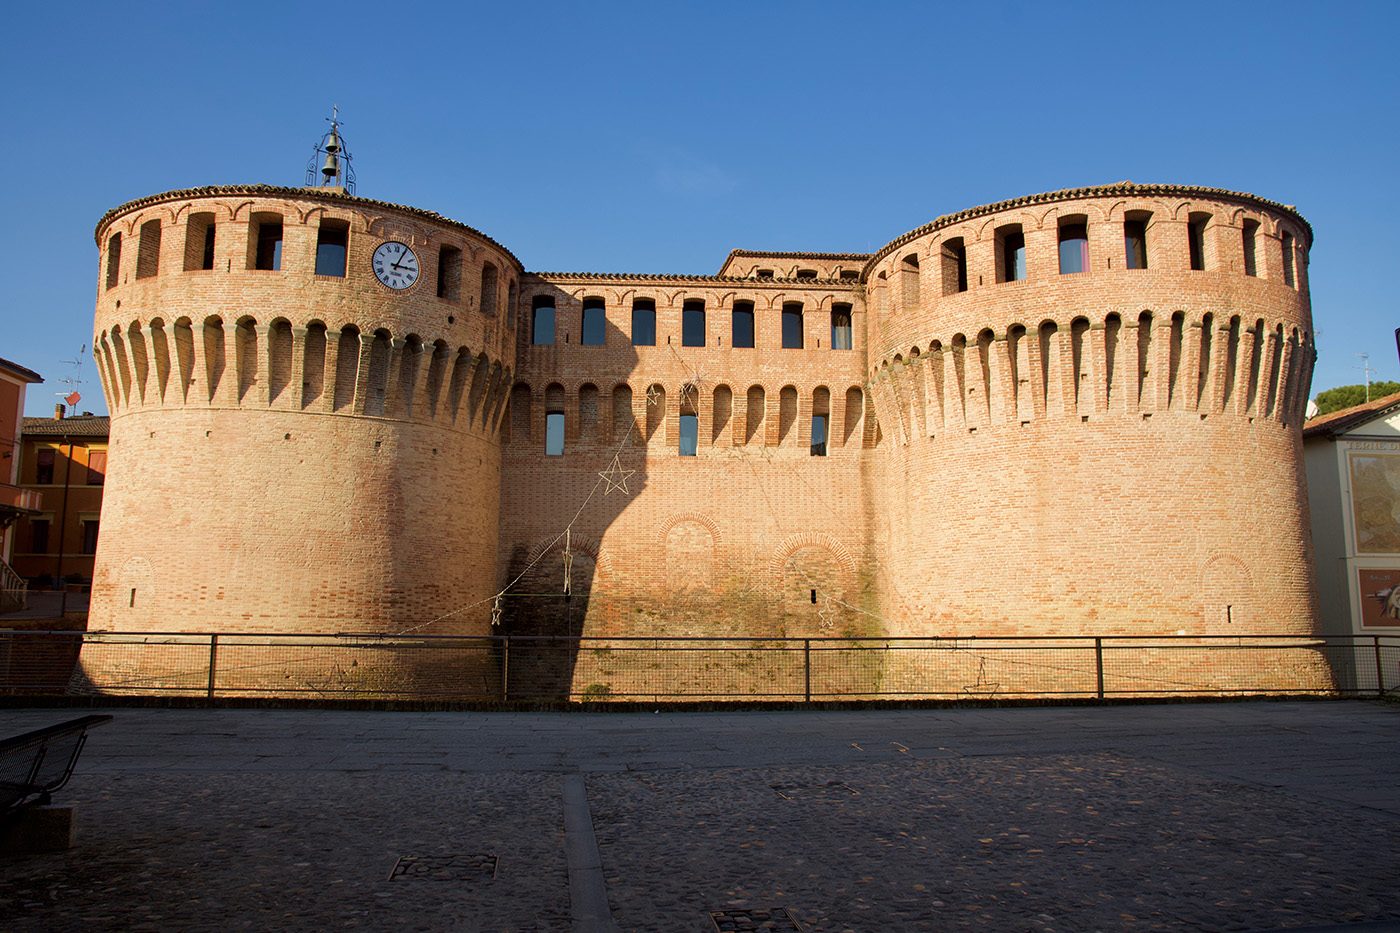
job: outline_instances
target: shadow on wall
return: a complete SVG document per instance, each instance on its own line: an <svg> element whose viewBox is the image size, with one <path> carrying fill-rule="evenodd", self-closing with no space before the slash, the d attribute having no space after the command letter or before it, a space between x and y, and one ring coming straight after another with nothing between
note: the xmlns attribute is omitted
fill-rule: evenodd
<svg viewBox="0 0 1400 933"><path fill-rule="evenodd" d="M567 640L581 635L592 608L594 585L609 572L605 562L600 568L600 542L611 525L646 485L646 440L667 411L665 396L628 382L640 360L629 335L607 322L600 303L579 302L559 289L538 293L519 329L521 372L542 374L538 385L518 381L512 390L503 433L502 541L514 542L506 564L497 634L512 635L508 695L568 699L573 691L578 647ZM581 352L587 370L572 378ZM595 345L582 352L578 343Z"/></svg>

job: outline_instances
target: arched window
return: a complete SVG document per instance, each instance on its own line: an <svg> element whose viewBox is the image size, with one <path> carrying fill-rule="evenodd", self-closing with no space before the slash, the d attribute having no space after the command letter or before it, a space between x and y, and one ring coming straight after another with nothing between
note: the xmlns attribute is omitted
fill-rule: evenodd
<svg viewBox="0 0 1400 933"><path fill-rule="evenodd" d="M682 346L691 347L702 347L706 345L705 310L705 304L703 300L694 299L684 301L682 315Z"/></svg>
<svg viewBox="0 0 1400 933"><path fill-rule="evenodd" d="M639 298L634 300L632 312L632 346L654 346L656 342L655 302L651 299Z"/></svg>
<svg viewBox="0 0 1400 933"><path fill-rule="evenodd" d="M852 307L847 304L833 304L831 314L831 338L830 347L834 350L849 350L853 349L852 330Z"/></svg>
<svg viewBox="0 0 1400 933"><path fill-rule="evenodd" d="M1001 283L1024 280L1026 276L1026 262L1025 239L1021 224L1011 224L998 228L996 232L997 256L997 281Z"/></svg>
<svg viewBox="0 0 1400 933"><path fill-rule="evenodd" d="M481 280L481 310L484 315L493 316L497 314L498 294L498 272L494 264L487 262L483 266Z"/></svg>
<svg viewBox="0 0 1400 933"><path fill-rule="evenodd" d="M801 302L785 302L782 307L782 346L786 349L802 349L804 345L803 338L803 306Z"/></svg>
<svg viewBox="0 0 1400 933"><path fill-rule="evenodd" d="M1147 242L1147 229L1151 216L1150 212L1142 211L1129 211L1124 218L1125 269L1148 269Z"/></svg>
<svg viewBox="0 0 1400 933"><path fill-rule="evenodd" d="M968 291L966 254L965 241L961 236L944 241L940 253L941 257L942 289L944 295L948 295Z"/></svg>
<svg viewBox="0 0 1400 933"><path fill-rule="evenodd" d="M585 345L601 346L605 344L606 323L605 300L597 297L584 298L582 313L582 328L581 343Z"/></svg>
<svg viewBox="0 0 1400 933"><path fill-rule="evenodd" d="M754 302L739 300L734 302L732 314L732 327L731 346L737 348L754 348Z"/></svg>

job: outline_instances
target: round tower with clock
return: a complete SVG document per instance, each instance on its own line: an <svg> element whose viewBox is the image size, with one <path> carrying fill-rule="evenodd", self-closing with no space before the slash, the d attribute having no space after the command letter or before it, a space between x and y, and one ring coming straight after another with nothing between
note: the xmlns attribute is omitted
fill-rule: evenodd
<svg viewBox="0 0 1400 933"><path fill-rule="evenodd" d="M355 196L343 142L334 126L322 143L326 184L297 188L251 185L169 191L109 210L95 229L101 256L94 348L110 407L112 456L89 624L92 630L397 633L433 623L434 634L483 634L489 630L497 551L501 420L511 385L515 295L522 266L512 253L479 231L428 212Z"/></svg>

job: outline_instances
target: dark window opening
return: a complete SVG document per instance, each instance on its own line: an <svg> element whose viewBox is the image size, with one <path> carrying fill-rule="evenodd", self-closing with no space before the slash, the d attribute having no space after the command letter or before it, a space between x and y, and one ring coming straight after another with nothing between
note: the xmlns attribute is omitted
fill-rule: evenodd
<svg viewBox="0 0 1400 933"><path fill-rule="evenodd" d="M555 308L553 298L548 296L536 296L533 300L531 323L531 345L553 345L555 341Z"/></svg>
<svg viewBox="0 0 1400 933"><path fill-rule="evenodd" d="M774 278L774 269L756 269L756 275L761 278Z"/></svg>
<svg viewBox="0 0 1400 933"><path fill-rule="evenodd" d="M814 414L812 421L810 452L810 456L827 456L827 414Z"/></svg>
<svg viewBox="0 0 1400 933"><path fill-rule="evenodd" d="M632 315L632 346L652 346L656 345L655 302L649 299L636 299L633 304Z"/></svg>
<svg viewBox="0 0 1400 933"><path fill-rule="evenodd" d="M798 269L795 276L800 279L814 279L818 277L818 274L816 270L808 269Z"/></svg>
<svg viewBox="0 0 1400 933"><path fill-rule="evenodd" d="M546 417L546 434L545 455L550 456L561 456L564 451L564 437L565 415L561 412L547 412Z"/></svg>
<svg viewBox="0 0 1400 933"><path fill-rule="evenodd" d="M1002 228L997 234L998 255L997 282L1008 282L1026 280L1026 259L1025 238L1019 224Z"/></svg>
<svg viewBox="0 0 1400 933"><path fill-rule="evenodd" d="M460 300L463 261L461 249L445 244L439 247L437 274L437 297L455 302Z"/></svg>
<svg viewBox="0 0 1400 933"><path fill-rule="evenodd" d="M688 300L683 303L682 322L682 346L689 347L702 347L706 345L705 328L705 313L703 300Z"/></svg>
<svg viewBox="0 0 1400 933"><path fill-rule="evenodd" d="M274 221L260 221L255 223L255 246L254 269L261 270L278 271L281 267L283 239L283 224L280 218Z"/></svg>
<svg viewBox="0 0 1400 933"><path fill-rule="evenodd" d="M839 273L839 279L843 281L859 281L860 277L860 272L857 270L844 270Z"/></svg>
<svg viewBox="0 0 1400 933"><path fill-rule="evenodd" d="M902 300L905 307L913 308L918 306L920 297L920 265L916 254L909 254L900 262L900 276L902 291Z"/></svg>
<svg viewBox="0 0 1400 933"><path fill-rule="evenodd" d="M1061 222L1058 232L1059 252L1059 274L1077 274L1089 271L1087 227L1085 223L1075 222L1067 223Z"/></svg>
<svg viewBox="0 0 1400 933"><path fill-rule="evenodd" d="M49 519L35 519L31 521L32 533L32 539L31 552L37 554L44 554L48 552L50 524Z"/></svg>
<svg viewBox="0 0 1400 933"><path fill-rule="evenodd" d="M831 336L830 347L834 350L853 350L851 305L834 304L831 313Z"/></svg>
<svg viewBox="0 0 1400 933"><path fill-rule="evenodd" d="M1188 226L1189 257L1191 271L1204 271L1206 267L1206 242L1205 233L1210 217L1204 214L1192 214L1189 219Z"/></svg>
<svg viewBox="0 0 1400 933"><path fill-rule="evenodd" d="M119 277L121 246L121 233L111 235L109 239L107 255L106 288L110 289L119 283Z"/></svg>
<svg viewBox="0 0 1400 933"><path fill-rule="evenodd" d="M786 349L802 349L804 345L803 338L803 305L798 302L786 302L782 308L782 346Z"/></svg>
<svg viewBox="0 0 1400 933"><path fill-rule="evenodd" d="M754 348L754 307L752 302L742 301L736 301L733 308L732 317L732 331L731 346L738 348Z"/></svg>
<svg viewBox="0 0 1400 933"><path fill-rule="evenodd" d="M698 448L698 416L694 414L682 413L679 420L679 456L696 456Z"/></svg>
<svg viewBox="0 0 1400 933"><path fill-rule="evenodd" d="M215 230L214 215L208 212L192 213L187 221L184 263L184 271L212 270L214 261Z"/></svg>
<svg viewBox="0 0 1400 933"><path fill-rule="evenodd" d="M1146 245L1146 222L1141 220L1126 220L1124 224L1125 260L1127 269L1147 269L1148 265Z"/></svg>
<svg viewBox="0 0 1400 933"><path fill-rule="evenodd" d="M943 295L949 295L964 292L968 290L967 269L967 260L965 242L962 236L945 241L941 250Z"/></svg>
<svg viewBox="0 0 1400 933"><path fill-rule="evenodd" d="M345 277L346 269L349 224L344 221L324 219L318 231L315 275Z"/></svg>
<svg viewBox="0 0 1400 933"><path fill-rule="evenodd" d="M605 302L600 298L586 298L583 303L582 318L582 330L581 341L584 345L601 346L605 344L606 322Z"/></svg>
<svg viewBox="0 0 1400 933"><path fill-rule="evenodd" d="M52 449L42 449L37 451L36 464L36 474L35 481L36 485L49 485L54 483L54 477L56 457L56 451Z"/></svg>
<svg viewBox="0 0 1400 933"><path fill-rule="evenodd" d="M96 519L83 522L83 547L82 554L91 555L96 553L99 528L99 523Z"/></svg>
<svg viewBox="0 0 1400 933"><path fill-rule="evenodd" d="M1284 233L1282 239L1283 272L1285 285L1289 287L1295 287L1295 242L1292 233Z"/></svg>

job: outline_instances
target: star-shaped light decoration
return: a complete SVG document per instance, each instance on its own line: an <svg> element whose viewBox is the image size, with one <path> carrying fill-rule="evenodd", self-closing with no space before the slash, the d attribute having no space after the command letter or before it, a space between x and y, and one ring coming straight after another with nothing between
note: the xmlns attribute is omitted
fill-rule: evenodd
<svg viewBox="0 0 1400 933"><path fill-rule="evenodd" d="M649 408L660 403L662 398L662 392L658 385L654 384L647 389L647 402Z"/></svg>
<svg viewBox="0 0 1400 933"><path fill-rule="evenodd" d="M494 596L491 614L491 625L493 629L498 629L501 624L502 618L502 594L499 593Z"/></svg>
<svg viewBox="0 0 1400 933"><path fill-rule="evenodd" d="M834 626L832 599L827 594L824 598L824 603L823 607L819 612L819 616L822 628L830 628Z"/></svg>
<svg viewBox="0 0 1400 933"><path fill-rule="evenodd" d="M564 572L563 594L568 597L571 593L571 578L574 555L571 549L571 529L566 529L566 540L565 547L562 552Z"/></svg>
<svg viewBox="0 0 1400 933"><path fill-rule="evenodd" d="M626 470L621 467L619 455L615 454L609 466L603 471L599 471L598 474L606 484L604 496L615 490L619 490L625 495L630 494L627 484L628 479L638 471L634 470Z"/></svg>

